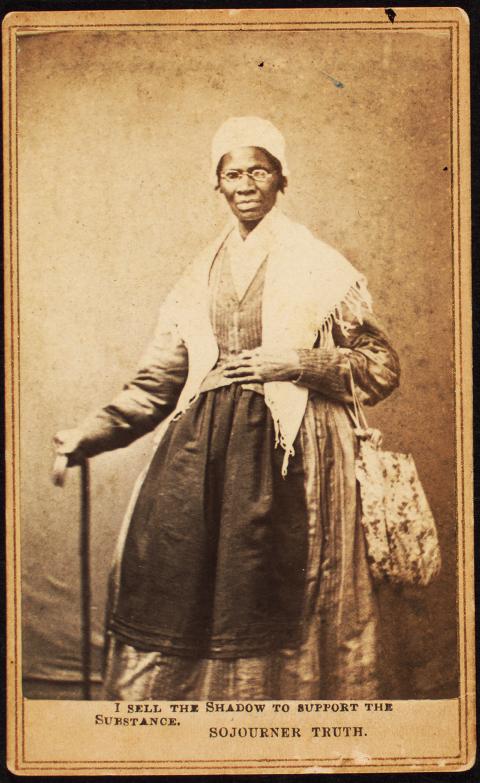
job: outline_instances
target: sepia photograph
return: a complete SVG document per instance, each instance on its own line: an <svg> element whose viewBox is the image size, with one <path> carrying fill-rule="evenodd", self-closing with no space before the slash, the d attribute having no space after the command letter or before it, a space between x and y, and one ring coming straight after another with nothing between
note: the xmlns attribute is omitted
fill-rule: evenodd
<svg viewBox="0 0 480 783"><path fill-rule="evenodd" d="M129 774L321 771L465 769L474 759L473 666L471 419L468 103L468 18L459 8L266 10L10 13L3 22L8 222L6 278L9 561L9 602L11 769L24 774ZM64 743L51 735L64 726Z"/></svg>

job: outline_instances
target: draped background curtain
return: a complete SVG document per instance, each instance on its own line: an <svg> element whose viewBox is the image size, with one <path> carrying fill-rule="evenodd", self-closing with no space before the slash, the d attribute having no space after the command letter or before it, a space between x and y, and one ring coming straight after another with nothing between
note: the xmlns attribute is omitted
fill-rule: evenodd
<svg viewBox="0 0 480 783"><path fill-rule="evenodd" d="M399 353L402 366L401 389L370 414L372 423L384 430L386 447L413 452L440 530L445 565L440 580L427 591L382 590L385 638L398 674L398 695L452 696L456 689L454 419L449 74L450 41L447 32L399 32L389 27L382 31L238 32L100 31L23 35L18 51L19 165L19 255L21 383L21 512L23 627L23 661L26 689L36 682L68 683L79 680L79 470L71 470L64 490L51 486L52 435L108 401L130 377L154 326L158 306L188 260L215 235L225 220L226 206L208 183L210 139L220 123L231 115L256 114L269 118L285 133L291 178L281 207L347 256L368 278L376 309ZM151 453L150 436L128 448L92 460L92 609L96 679L99 675L107 575L115 541L134 481ZM345 86L336 87L325 71Z"/></svg>

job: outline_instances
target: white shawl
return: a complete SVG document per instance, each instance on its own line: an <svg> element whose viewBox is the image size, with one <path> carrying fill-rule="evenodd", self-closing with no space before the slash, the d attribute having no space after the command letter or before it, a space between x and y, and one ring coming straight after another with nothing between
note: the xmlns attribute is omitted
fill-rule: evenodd
<svg viewBox="0 0 480 783"><path fill-rule="evenodd" d="M320 347L333 347L332 326L335 320L343 331L349 328L342 318L342 307L346 305L361 322L363 306L370 308L371 302L365 279L339 252L315 237L303 226L294 222L275 208L268 216L269 247L262 305L262 346L267 350L313 348L318 336ZM195 400L203 380L216 363L219 354L209 315L209 273L216 255L232 228L230 223L210 246L188 267L163 304L160 312L159 330L163 332L174 328L185 343L188 351L188 377L171 418L179 417ZM285 451L282 474L286 474L289 457L294 454L293 445L305 413L308 397L308 388L291 382L282 381L264 383L265 401L271 412L275 424L276 444L280 443Z"/></svg>

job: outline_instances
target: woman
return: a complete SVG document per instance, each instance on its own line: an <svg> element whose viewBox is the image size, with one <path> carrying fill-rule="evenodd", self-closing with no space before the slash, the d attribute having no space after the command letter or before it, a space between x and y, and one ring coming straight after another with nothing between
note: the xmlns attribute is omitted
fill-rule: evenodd
<svg viewBox="0 0 480 783"><path fill-rule="evenodd" d="M162 305L156 333L135 378L111 404L90 418L77 429L58 433L55 440L59 453L68 454L70 464L106 450L122 447L164 422L153 459L137 483L117 549L108 604L105 699L372 699L381 693L378 660L378 619L375 593L369 573L359 515L354 467L355 437L348 410L354 382L361 400L371 405L388 396L399 382L398 358L372 314L365 280L340 254L281 213L276 206L278 194L285 189L288 174L283 137L271 123L256 117L229 119L216 134L212 147L212 177L236 218L186 272Z"/></svg>

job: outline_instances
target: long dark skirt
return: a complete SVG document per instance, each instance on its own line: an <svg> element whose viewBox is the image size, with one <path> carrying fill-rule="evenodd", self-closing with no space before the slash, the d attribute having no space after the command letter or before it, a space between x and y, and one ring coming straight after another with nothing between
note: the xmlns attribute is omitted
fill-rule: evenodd
<svg viewBox="0 0 480 783"><path fill-rule="evenodd" d="M299 438L285 479L280 473L284 450L275 447L273 420L262 395L235 384L201 394L193 406L168 428L151 463L134 508L121 561L119 593L110 627L120 639L141 650L157 650L179 656L221 658L254 656L299 644L308 552L308 523L305 498L303 462Z"/></svg>

